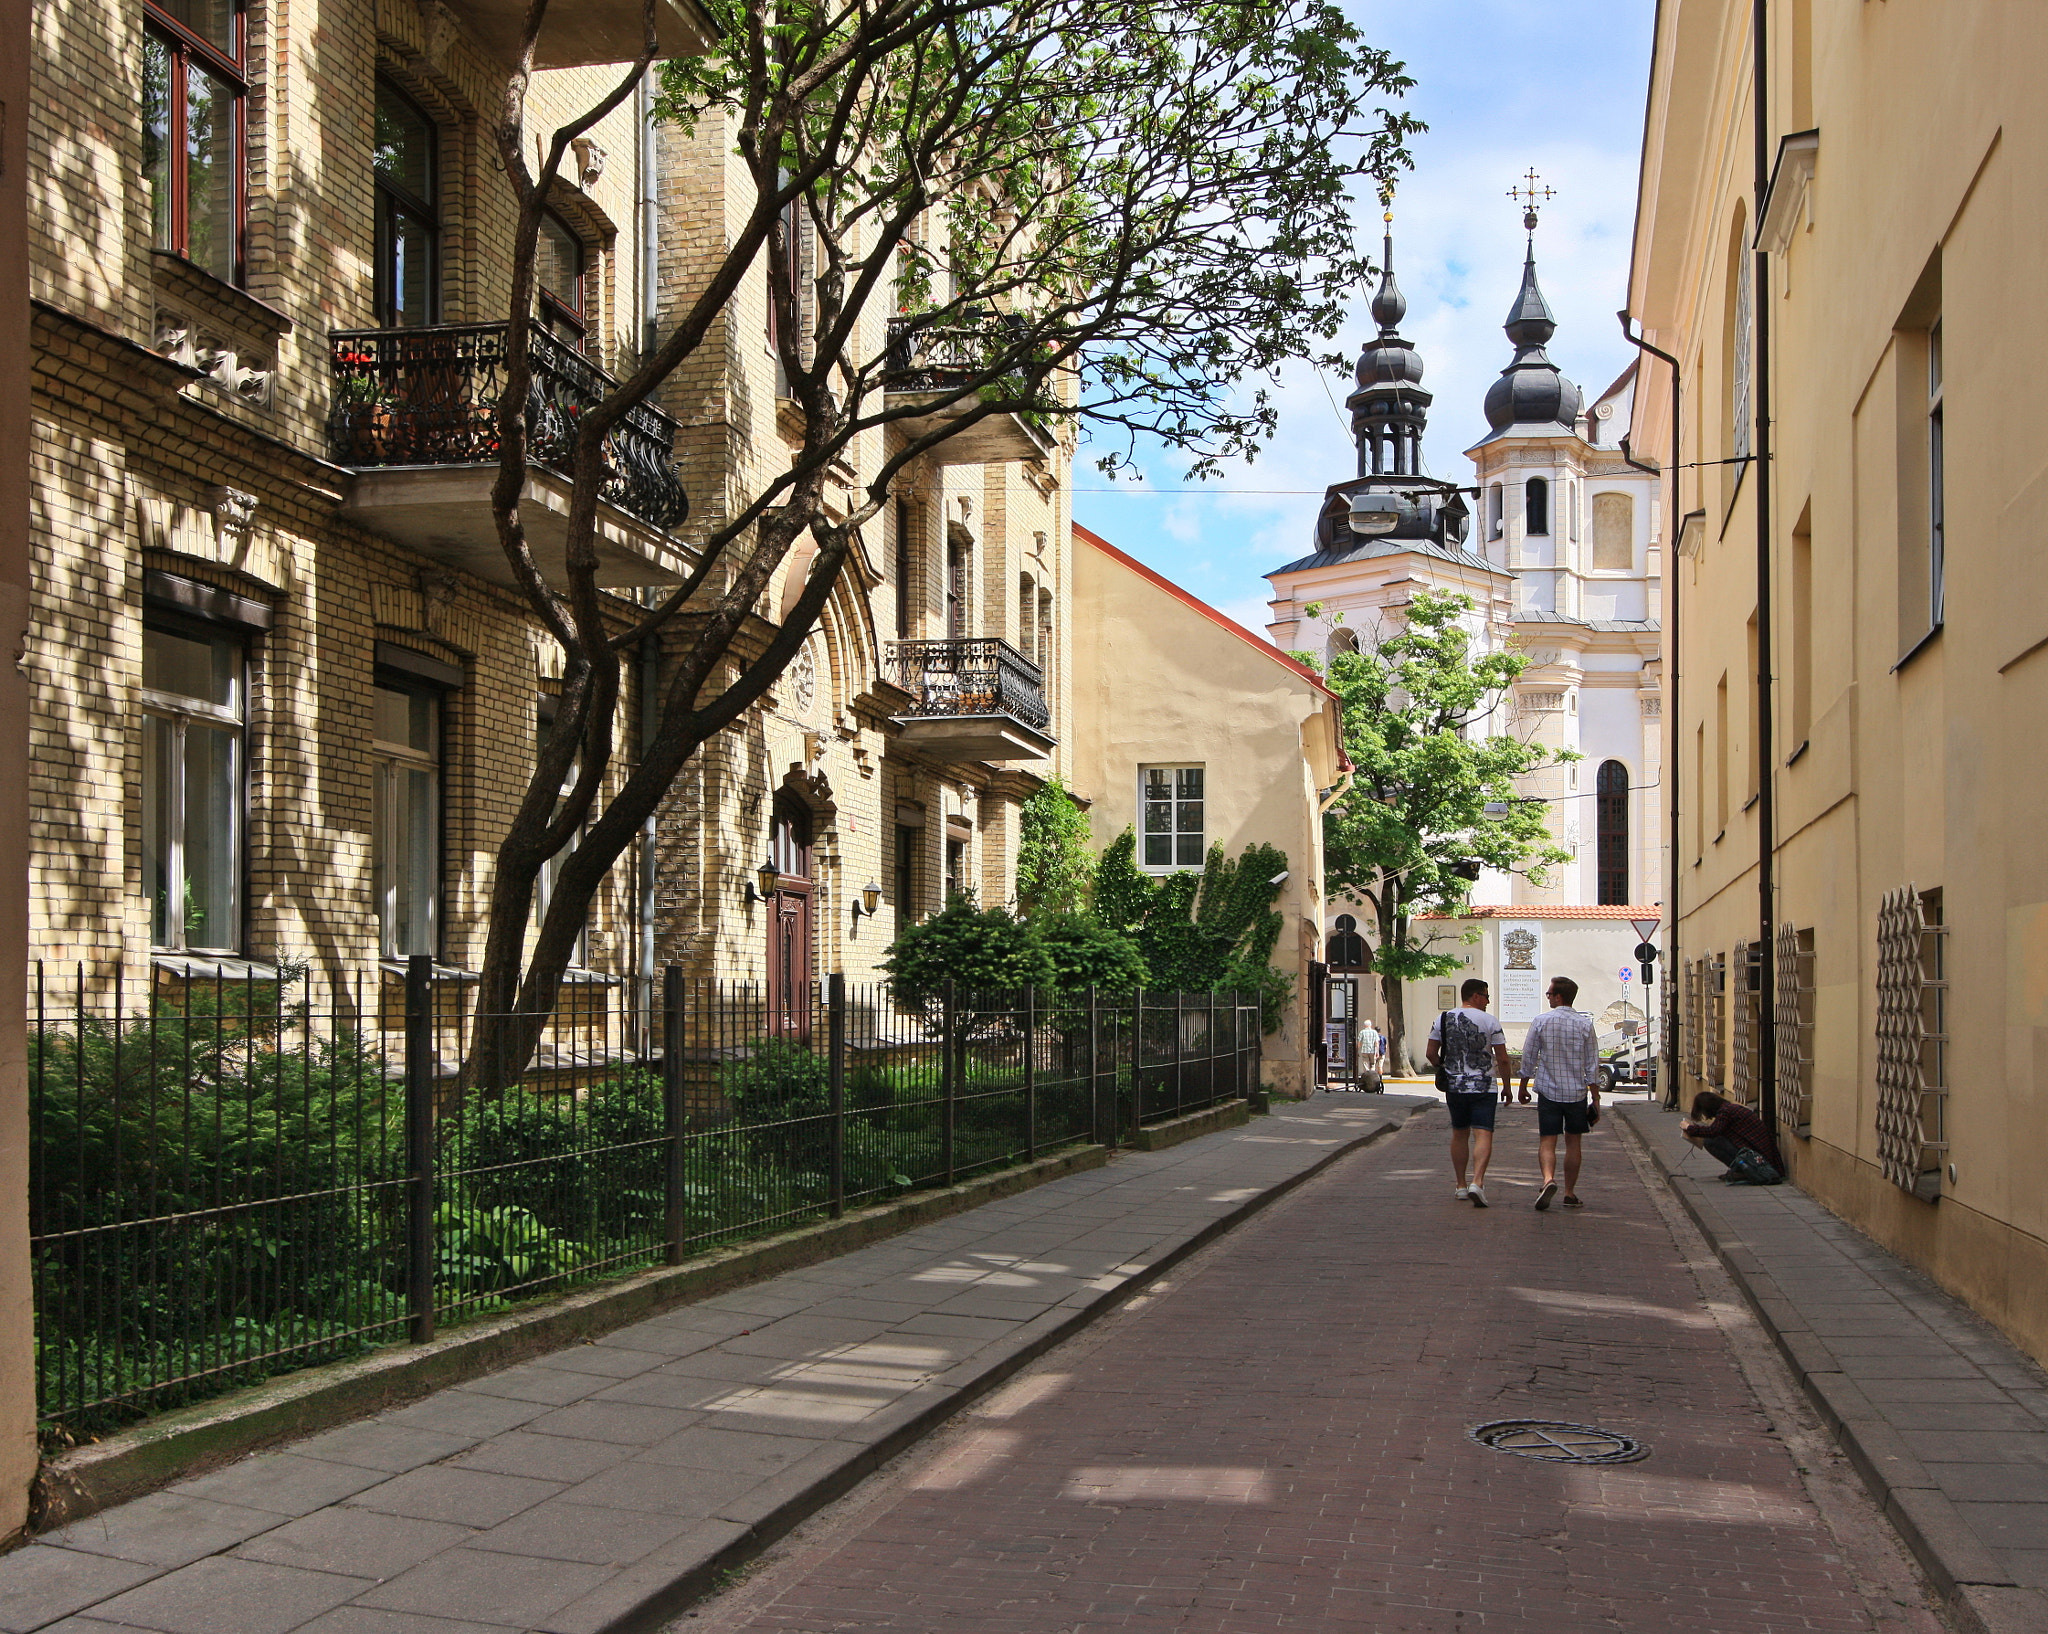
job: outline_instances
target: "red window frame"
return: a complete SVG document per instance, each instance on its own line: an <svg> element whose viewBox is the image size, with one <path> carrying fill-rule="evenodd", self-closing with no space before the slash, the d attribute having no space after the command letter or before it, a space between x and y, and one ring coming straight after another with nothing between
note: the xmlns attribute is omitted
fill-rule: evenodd
<svg viewBox="0 0 2048 1634"><path fill-rule="evenodd" d="M195 59L207 71L229 83L234 97L231 223L232 246L230 282L240 287L246 280L247 192L247 13L242 0L235 0L233 11L233 55L229 55L168 12L144 0L145 27L171 49L173 65L169 88L170 120L167 140L171 173L171 244L162 247L190 260L189 184L186 172L188 97L187 62Z"/></svg>

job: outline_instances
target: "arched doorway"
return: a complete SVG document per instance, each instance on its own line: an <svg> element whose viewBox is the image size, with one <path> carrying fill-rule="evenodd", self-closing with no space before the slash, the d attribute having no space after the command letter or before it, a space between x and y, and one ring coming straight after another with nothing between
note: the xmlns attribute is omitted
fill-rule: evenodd
<svg viewBox="0 0 2048 1634"><path fill-rule="evenodd" d="M1597 869L1597 893L1599 905L1618 905L1630 903L1629 830L1629 774L1625 764L1611 759L1600 766L1596 779Z"/></svg>
<svg viewBox="0 0 2048 1634"><path fill-rule="evenodd" d="M777 873L777 889L768 900L768 1004L770 1033L783 1037L809 1038L813 974L812 927L812 829L810 812L793 794L777 794L772 810L769 855Z"/></svg>

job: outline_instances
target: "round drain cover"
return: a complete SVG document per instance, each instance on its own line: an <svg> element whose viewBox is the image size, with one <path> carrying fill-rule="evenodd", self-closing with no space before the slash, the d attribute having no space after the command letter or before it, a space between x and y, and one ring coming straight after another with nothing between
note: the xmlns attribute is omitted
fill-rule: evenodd
<svg viewBox="0 0 2048 1634"><path fill-rule="evenodd" d="M1646 1457L1649 1449L1629 1436L1596 1427L1562 1422L1518 1419L1479 1424L1468 1431L1469 1437L1480 1444L1502 1452L1551 1462L1579 1465L1602 1465L1632 1462Z"/></svg>

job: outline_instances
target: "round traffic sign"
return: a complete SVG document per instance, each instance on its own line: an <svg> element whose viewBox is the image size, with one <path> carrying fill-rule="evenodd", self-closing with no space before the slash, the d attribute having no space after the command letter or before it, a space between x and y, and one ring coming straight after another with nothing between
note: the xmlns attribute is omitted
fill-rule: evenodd
<svg viewBox="0 0 2048 1634"><path fill-rule="evenodd" d="M1619 974L1620 979L1623 983L1627 983L1633 979L1633 972L1629 967L1625 966L1620 969Z"/></svg>
<svg viewBox="0 0 2048 1634"><path fill-rule="evenodd" d="M1634 956L1638 963L1648 964L1655 961L1658 956L1658 951L1654 944L1646 941L1638 944L1634 951Z"/></svg>

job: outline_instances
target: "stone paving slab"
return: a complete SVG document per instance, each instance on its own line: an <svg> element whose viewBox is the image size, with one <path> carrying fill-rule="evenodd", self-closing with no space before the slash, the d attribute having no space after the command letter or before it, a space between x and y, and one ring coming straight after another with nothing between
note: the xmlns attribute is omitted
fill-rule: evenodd
<svg viewBox="0 0 2048 1634"><path fill-rule="evenodd" d="M1208 1239L1352 1149L1398 1128L1420 1098L1348 1096L1283 1107L1245 1127L1118 1159L816 1265L701 1301L138 1500L85 1518L0 1560L0 1634L596 1634L652 1626L668 1607L771 1539Z"/></svg>
<svg viewBox="0 0 2048 1634"><path fill-rule="evenodd" d="M1930 1575L1965 1617L1990 1634L2041 1634L2048 1622L2048 1376L1985 1320L1793 1186L1737 1187L1719 1182L1720 1165L1683 1141L1676 1116L1649 1104L1622 1111L1751 1302L1843 1448Z"/></svg>

